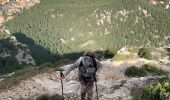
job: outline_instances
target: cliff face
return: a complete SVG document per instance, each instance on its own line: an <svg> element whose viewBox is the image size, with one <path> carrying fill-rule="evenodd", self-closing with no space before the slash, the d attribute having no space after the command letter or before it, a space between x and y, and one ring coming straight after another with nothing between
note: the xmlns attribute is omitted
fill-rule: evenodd
<svg viewBox="0 0 170 100"><path fill-rule="evenodd" d="M16 37L8 30L4 24L6 22L13 19L14 16L12 15L15 13L20 12L24 9L28 9L34 5L41 2L39 1L41 0L0 0L0 69L1 69L0 73L2 74L6 73L11 72L20 66L20 65L25 64L30 64L34 66L36 65L36 63L31 54L28 48L22 44L18 42L17 41ZM7 69L4 69L5 68Z"/></svg>
<svg viewBox="0 0 170 100"><path fill-rule="evenodd" d="M0 46L0 60L1 60L0 64L2 65L7 65L7 61L9 64L8 59L14 58L12 59L18 62L15 62L19 64L17 65L26 64L30 64L34 66L36 65L35 61L31 55L30 52L27 47L22 45L23 44L19 44L14 36L10 36L12 37L6 39L0 40L1 41ZM1 64L4 60L5 62L3 63L5 64ZM0 66L3 67L5 66Z"/></svg>

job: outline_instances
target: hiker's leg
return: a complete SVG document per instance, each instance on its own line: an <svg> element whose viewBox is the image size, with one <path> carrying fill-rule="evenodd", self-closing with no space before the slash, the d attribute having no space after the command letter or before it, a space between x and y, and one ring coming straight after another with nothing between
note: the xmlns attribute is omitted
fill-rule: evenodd
<svg viewBox="0 0 170 100"><path fill-rule="evenodd" d="M87 85L87 96L88 100L93 100L93 86L94 82L88 82Z"/></svg>
<svg viewBox="0 0 170 100"><path fill-rule="evenodd" d="M82 80L80 81L81 87L81 100L85 100L86 92L86 82Z"/></svg>

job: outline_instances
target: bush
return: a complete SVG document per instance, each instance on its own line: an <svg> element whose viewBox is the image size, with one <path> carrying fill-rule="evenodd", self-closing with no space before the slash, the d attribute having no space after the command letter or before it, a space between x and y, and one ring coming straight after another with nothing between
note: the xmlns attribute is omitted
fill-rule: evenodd
<svg viewBox="0 0 170 100"><path fill-rule="evenodd" d="M115 55L112 59L112 61L118 61L129 60L137 58L136 57L136 55L132 54L124 55L126 54L119 54Z"/></svg>
<svg viewBox="0 0 170 100"><path fill-rule="evenodd" d="M167 73L167 72L161 69L156 67L156 66L146 64L141 67L144 69L146 69L144 70L152 74L159 75L166 75Z"/></svg>
<svg viewBox="0 0 170 100"><path fill-rule="evenodd" d="M151 50L148 48L141 48L140 50L139 48L138 56L142 58L144 58L150 60L152 59Z"/></svg>
<svg viewBox="0 0 170 100"><path fill-rule="evenodd" d="M109 48L111 49L107 49L104 53L104 57L106 58L110 58L114 57L117 53L117 51L120 49L113 48Z"/></svg>
<svg viewBox="0 0 170 100"><path fill-rule="evenodd" d="M151 84L147 86L146 86L142 89L141 93L133 98L133 100L170 100L170 79L168 78L164 78L159 81L153 84Z"/></svg>
<svg viewBox="0 0 170 100"><path fill-rule="evenodd" d="M63 100L63 96L59 95L60 94L53 95L51 96L47 94L44 94L40 96L36 99L39 100Z"/></svg>
<svg viewBox="0 0 170 100"><path fill-rule="evenodd" d="M129 77L133 77L137 76L141 77L142 76L146 76L148 72L149 73L155 75L166 75L169 73L152 65L144 64L146 65L142 65L142 67L138 67L140 68L134 66L128 67L125 72L125 75Z"/></svg>
<svg viewBox="0 0 170 100"><path fill-rule="evenodd" d="M125 70L125 75L129 77L135 77L136 76L141 77L147 75L147 74L143 68L140 68L133 66L129 67Z"/></svg>

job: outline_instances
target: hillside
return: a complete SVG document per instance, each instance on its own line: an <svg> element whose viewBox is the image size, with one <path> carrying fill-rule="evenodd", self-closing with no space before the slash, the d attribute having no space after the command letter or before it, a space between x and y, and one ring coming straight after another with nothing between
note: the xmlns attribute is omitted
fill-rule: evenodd
<svg viewBox="0 0 170 100"><path fill-rule="evenodd" d="M110 48L119 48L125 46L145 46L160 47L169 46L170 18L170 10L160 6L154 6L147 0L109 0L105 1L101 0L87 0L83 1L79 0L62 1L58 0L42 0L40 4L38 4L30 9L21 11L23 13L16 13L14 19L6 23L5 25L16 37L18 41L28 46L32 54L36 60L40 63L47 61L56 61L62 57L67 58L74 58L73 55L67 56L72 53L80 52L87 49L98 50L104 50Z"/></svg>
<svg viewBox="0 0 170 100"><path fill-rule="evenodd" d="M66 69L86 50L92 50L96 52L97 59L103 64L103 69L100 75L98 83L99 96L100 100L170 100L170 27L170 22L170 0L0 0L0 100L43 100L43 97L47 99L48 98L59 97L61 93L61 86L59 78L58 80L59 73L54 71L59 67ZM77 82L77 71L75 70L64 80L64 91L66 100L78 100L80 96L79 92L80 86L79 82Z"/></svg>

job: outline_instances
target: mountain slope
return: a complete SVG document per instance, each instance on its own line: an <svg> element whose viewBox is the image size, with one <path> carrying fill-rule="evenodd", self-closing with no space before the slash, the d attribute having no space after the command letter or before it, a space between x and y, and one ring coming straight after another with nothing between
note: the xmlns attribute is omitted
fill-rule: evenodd
<svg viewBox="0 0 170 100"><path fill-rule="evenodd" d="M17 40L24 44L29 45L29 48L34 56L41 63L48 60L51 61L55 61L59 59L62 55L76 52L80 52L87 49L98 50L104 50L108 48L119 48L123 46L169 46L170 24L170 9L165 10L163 7L156 6L158 7L153 6L148 0L109 0L105 1L101 0L68 0L70 1L64 0L42 0L41 3L31 8L32 9L25 10L21 13L17 13L12 21L5 24L10 31L15 34ZM25 42L28 37L34 42L34 44L30 41ZM41 52L41 48L39 46L48 50L44 52ZM21 35L27 37L26 39L20 38ZM36 50L40 50L37 55ZM39 45L38 47L32 45ZM43 60L39 58L46 58Z"/></svg>

